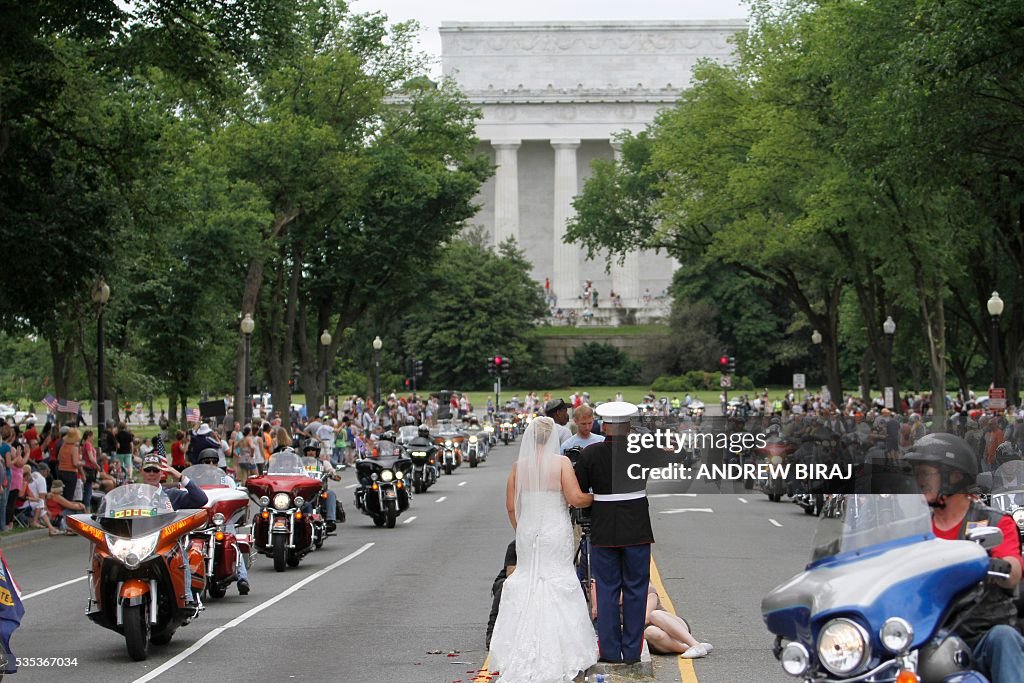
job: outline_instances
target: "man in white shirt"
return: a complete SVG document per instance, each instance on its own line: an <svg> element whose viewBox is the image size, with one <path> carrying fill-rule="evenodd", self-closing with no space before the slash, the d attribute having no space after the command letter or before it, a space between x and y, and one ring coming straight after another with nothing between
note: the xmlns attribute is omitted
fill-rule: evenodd
<svg viewBox="0 0 1024 683"><path fill-rule="evenodd" d="M563 454L570 448L578 447L582 449L592 444L604 441L604 436L593 433L594 413L592 408L588 404L584 404L573 411L573 420L577 427L577 433L566 440L561 445L561 451Z"/></svg>
<svg viewBox="0 0 1024 683"><path fill-rule="evenodd" d="M341 464L335 461L334 450L335 427L337 424L336 418L329 421L325 420L323 424L317 429L315 434L310 433L310 437L314 437L321 442L321 457L335 466Z"/></svg>

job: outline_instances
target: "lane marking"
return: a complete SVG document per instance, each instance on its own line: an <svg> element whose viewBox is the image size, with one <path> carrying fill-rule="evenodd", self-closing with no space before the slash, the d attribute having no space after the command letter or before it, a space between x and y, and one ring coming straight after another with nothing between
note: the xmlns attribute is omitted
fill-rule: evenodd
<svg viewBox="0 0 1024 683"><path fill-rule="evenodd" d="M359 485L357 484L353 484L345 487L345 489L352 489L357 487Z"/></svg>
<svg viewBox="0 0 1024 683"><path fill-rule="evenodd" d="M464 486L468 483L467 481L463 481L458 484L459 487Z"/></svg>
<svg viewBox="0 0 1024 683"><path fill-rule="evenodd" d="M164 673L180 662L185 660L211 641L227 630L237 626L258 613L282 600L306 585L327 573L357 557L373 546L374 542L369 542L348 555L296 583L281 593L256 606L222 626L212 630L187 649L145 675L137 679L132 683L144 683L153 679Z"/></svg>
<svg viewBox="0 0 1024 683"><path fill-rule="evenodd" d="M472 683L490 683L491 677L489 674L489 652L482 666L473 680Z"/></svg>
<svg viewBox="0 0 1024 683"><path fill-rule="evenodd" d="M672 509L668 510L660 511L661 514L674 514L688 512L699 512L712 513L714 509L710 508L679 508L677 509Z"/></svg>
<svg viewBox="0 0 1024 683"><path fill-rule="evenodd" d="M442 496L435 500L436 503L440 503L446 500L447 498L446 496Z"/></svg>
<svg viewBox="0 0 1024 683"><path fill-rule="evenodd" d="M401 523L406 524L408 524L415 520L418 517L414 516L411 516L406 520Z"/></svg>
<svg viewBox="0 0 1024 683"><path fill-rule="evenodd" d="M775 526L780 528L784 526L783 525L774 519L769 518L769 522Z"/></svg>
<svg viewBox="0 0 1024 683"><path fill-rule="evenodd" d="M657 590L662 607L668 612L674 615L677 615L673 604L663 583L652 552L650 566L650 580ZM678 664L681 683L699 683L692 660L676 656L675 658Z"/></svg>
<svg viewBox="0 0 1024 683"><path fill-rule="evenodd" d="M693 493L663 493L661 494L653 494L648 496L648 498L655 498L678 497L695 497L699 494Z"/></svg>
<svg viewBox="0 0 1024 683"><path fill-rule="evenodd" d="M24 601L29 599L58 589L87 579L89 575L83 575L83 576L57 584L53 586L43 589L21 596L21 600Z"/></svg>
<svg viewBox="0 0 1024 683"><path fill-rule="evenodd" d="M747 504L748 502L745 498L741 497L738 497L738 500L742 503Z"/></svg>

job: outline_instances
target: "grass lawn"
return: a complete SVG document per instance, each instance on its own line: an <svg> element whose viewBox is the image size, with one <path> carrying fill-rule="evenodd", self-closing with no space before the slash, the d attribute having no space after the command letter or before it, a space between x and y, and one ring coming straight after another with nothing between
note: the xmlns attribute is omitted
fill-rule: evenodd
<svg viewBox="0 0 1024 683"><path fill-rule="evenodd" d="M531 334L544 337L605 336L640 335L658 334L663 335L669 334L670 328L665 325L628 325L616 327L596 327L580 326L576 327L566 326L540 326L534 329Z"/></svg>

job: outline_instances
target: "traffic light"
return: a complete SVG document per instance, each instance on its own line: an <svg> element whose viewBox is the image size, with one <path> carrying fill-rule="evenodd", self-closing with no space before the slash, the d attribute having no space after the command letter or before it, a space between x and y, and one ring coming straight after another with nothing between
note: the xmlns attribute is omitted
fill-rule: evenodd
<svg viewBox="0 0 1024 683"><path fill-rule="evenodd" d="M730 375L735 375L736 371L736 361L735 357L728 357L727 362L727 373Z"/></svg>
<svg viewBox="0 0 1024 683"><path fill-rule="evenodd" d="M719 362L720 371L724 373L727 372L727 367L729 363L730 358L724 355L720 357Z"/></svg>
<svg viewBox="0 0 1024 683"><path fill-rule="evenodd" d="M416 359L413 363L413 373L414 377L418 379L422 379L423 375L423 364L422 360Z"/></svg>
<svg viewBox="0 0 1024 683"><path fill-rule="evenodd" d="M496 366L496 357L489 357L487 362L488 368L488 375L495 376L497 371Z"/></svg>
<svg viewBox="0 0 1024 683"><path fill-rule="evenodd" d="M501 362L499 369L500 375L503 377L509 377L511 363L509 358L505 357L500 357Z"/></svg>

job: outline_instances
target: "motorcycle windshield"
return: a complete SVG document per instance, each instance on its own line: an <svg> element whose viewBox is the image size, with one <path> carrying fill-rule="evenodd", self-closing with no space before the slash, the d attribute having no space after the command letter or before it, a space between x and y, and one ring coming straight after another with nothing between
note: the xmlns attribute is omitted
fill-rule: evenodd
<svg viewBox="0 0 1024 683"><path fill-rule="evenodd" d="M834 506L823 512L816 530L810 566L856 554L870 548L882 548L900 541L919 541L932 534L931 512L924 497L919 493L867 493L841 495Z"/></svg>
<svg viewBox="0 0 1024 683"><path fill-rule="evenodd" d="M305 476L306 474L302 460L294 451L289 450L285 450L272 455L267 471L267 475L296 475Z"/></svg>
<svg viewBox="0 0 1024 683"><path fill-rule="evenodd" d="M394 443L389 441L379 441L374 450L374 457L379 458L391 458L395 456L396 447Z"/></svg>
<svg viewBox="0 0 1024 683"><path fill-rule="evenodd" d="M1017 508L1024 507L1024 460L1011 460L1000 465L992 474L992 493L990 503L991 507L1011 515Z"/></svg>
<svg viewBox="0 0 1024 683"><path fill-rule="evenodd" d="M187 468L182 472L182 476L186 476L201 487L209 487L234 486L234 481L219 468L211 465L194 465Z"/></svg>
<svg viewBox="0 0 1024 683"><path fill-rule="evenodd" d="M175 513L170 499L162 488L141 484L127 484L116 488L105 495L98 508L97 519L102 529L114 535L125 537L139 536L162 528Z"/></svg>
<svg viewBox="0 0 1024 683"><path fill-rule="evenodd" d="M418 436L418 426L404 426L399 429L399 434L401 440L410 441Z"/></svg>

